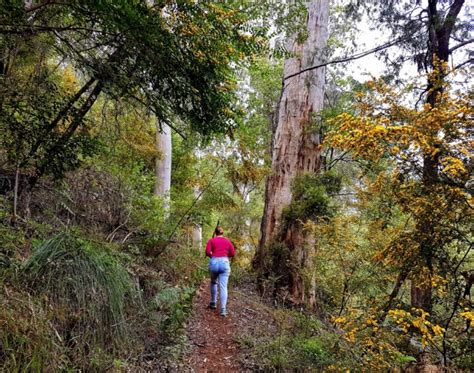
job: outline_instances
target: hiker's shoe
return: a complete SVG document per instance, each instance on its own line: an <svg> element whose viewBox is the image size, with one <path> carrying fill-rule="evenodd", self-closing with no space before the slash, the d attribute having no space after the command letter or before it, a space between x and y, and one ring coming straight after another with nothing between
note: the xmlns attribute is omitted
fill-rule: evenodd
<svg viewBox="0 0 474 373"><path fill-rule="evenodd" d="M226 309L221 309L220 314L222 317L226 317L227 316L227 312Z"/></svg>
<svg viewBox="0 0 474 373"><path fill-rule="evenodd" d="M209 307L211 309L216 309L217 307L215 302L210 302Z"/></svg>

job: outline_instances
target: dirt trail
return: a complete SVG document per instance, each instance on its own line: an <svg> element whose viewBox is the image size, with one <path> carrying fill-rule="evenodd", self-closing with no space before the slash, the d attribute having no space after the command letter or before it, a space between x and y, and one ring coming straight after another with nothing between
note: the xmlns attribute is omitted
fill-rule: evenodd
<svg viewBox="0 0 474 373"><path fill-rule="evenodd" d="M275 322L271 307L263 303L257 294L253 283L242 284L238 287L229 286L228 311L228 317L220 316L218 310L210 310L209 305L210 297L209 280L205 280L200 286L193 301L193 312L187 324L187 335L190 346L185 363L193 372L250 372L255 371L255 366L250 349L238 343L238 340L252 339L257 343L260 338L265 338L276 333Z"/></svg>
<svg viewBox="0 0 474 373"><path fill-rule="evenodd" d="M218 310L212 310L208 308L210 297L209 280L205 280L201 285L193 301L193 314L188 323L187 333L192 349L187 362L192 369L196 372L219 372L240 371L244 370L239 361L239 347L235 340L239 324L242 320L243 305L241 299L234 292L230 291L228 302L228 317L221 317Z"/></svg>

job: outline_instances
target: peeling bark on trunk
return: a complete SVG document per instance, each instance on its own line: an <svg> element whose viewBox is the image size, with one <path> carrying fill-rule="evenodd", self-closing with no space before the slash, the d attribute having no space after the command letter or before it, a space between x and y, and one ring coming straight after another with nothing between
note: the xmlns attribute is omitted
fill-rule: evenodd
<svg viewBox="0 0 474 373"><path fill-rule="evenodd" d="M303 268L309 264L305 260L308 256L303 243L306 239L299 226L288 227L288 231L282 234L282 211L292 200L292 183L297 175L316 172L321 168L320 141L319 134L310 127L314 122L314 117L323 107L325 75L325 68L321 67L295 76L283 82L282 92L275 121L272 145L272 171L266 182L265 204L264 213L261 224L261 236L258 249L254 261L254 267L263 272L269 244L280 234L291 250L295 261L293 265ZM309 66L317 65L322 62L328 36L328 15L329 7L328 0L315 0L309 3L307 25L308 35L304 43L296 39L290 41L290 49L295 56L285 61L284 72L284 77L296 73ZM296 272L292 271L295 276L291 280L290 291L292 296L300 300L305 299L303 285Z"/></svg>
<svg viewBox="0 0 474 373"><path fill-rule="evenodd" d="M172 153L172 146L171 129L166 124L160 125L157 121L156 143L156 147L160 154L156 159L155 168L156 166L156 177L154 193L158 196L163 199L165 212L169 210L170 200L171 171Z"/></svg>

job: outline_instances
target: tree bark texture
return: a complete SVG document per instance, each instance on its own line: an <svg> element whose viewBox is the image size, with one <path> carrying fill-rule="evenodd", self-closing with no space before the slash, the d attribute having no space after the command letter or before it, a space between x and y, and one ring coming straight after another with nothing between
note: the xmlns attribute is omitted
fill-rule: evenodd
<svg viewBox="0 0 474 373"><path fill-rule="evenodd" d="M318 135L309 130L313 114L321 110L323 105L325 67L293 77L285 82L279 104L275 132L273 137L271 174L266 181L265 208L261 228L260 250L264 248L265 244L273 239L278 231L282 211L290 202L292 197L291 184L296 175L305 172L316 172L320 166L320 140ZM311 1L309 8L308 23L308 37L302 44L295 39L292 43L291 49L295 56L285 61L284 76L290 75L304 68L321 62L323 50L326 45L328 34L327 24L328 20L328 0Z"/></svg>
<svg viewBox="0 0 474 373"><path fill-rule="evenodd" d="M289 261L280 264L281 268L287 273L288 278L287 282L280 285L283 287L287 287L289 292L289 299L292 304L300 305L305 305L312 309L316 309L316 282L313 269L314 265L313 259L316 251L316 241L313 233L304 231L304 225L301 221L291 222L291 224L283 230L282 242L289 251Z"/></svg>
<svg viewBox="0 0 474 373"><path fill-rule="evenodd" d="M287 80L283 79L283 86L273 130L271 174L267 179L266 185L264 213L261 224L261 236L258 249L254 261L255 268L262 270L268 250L268 245L278 237L289 242L295 256L293 265L300 266L305 266L305 254L294 251L303 250L300 234L302 228L290 227L286 233L281 232L282 222L282 210L289 205L292 199L292 184L295 177L301 174L317 172L321 167L320 144L320 138L313 125L315 116L323 107L325 75L325 68L321 67L295 76ZM301 41L296 36L289 42L289 50L293 53L293 57L286 60L284 68L284 77L298 72L307 67L322 63L328 36L328 19L329 7L328 0L312 0L308 6L307 31L307 40ZM291 292L301 300L301 281L292 278Z"/></svg>
<svg viewBox="0 0 474 373"><path fill-rule="evenodd" d="M165 211L169 211L170 201L171 171L172 159L172 140L170 127L165 124L160 124L157 120L156 144L156 148L159 154L156 158L155 165L156 176L154 192L155 195L163 199L164 203L163 204Z"/></svg>

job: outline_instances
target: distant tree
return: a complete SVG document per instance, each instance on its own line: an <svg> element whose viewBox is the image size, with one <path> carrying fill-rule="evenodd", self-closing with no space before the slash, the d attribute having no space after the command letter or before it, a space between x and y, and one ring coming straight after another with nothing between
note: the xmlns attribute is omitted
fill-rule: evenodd
<svg viewBox="0 0 474 373"><path fill-rule="evenodd" d="M158 153L155 160L155 172L156 178L155 183L154 194L163 199L165 210L169 210L170 200L172 153L172 139L171 128L165 124L160 126L158 121L156 128L156 149Z"/></svg>

